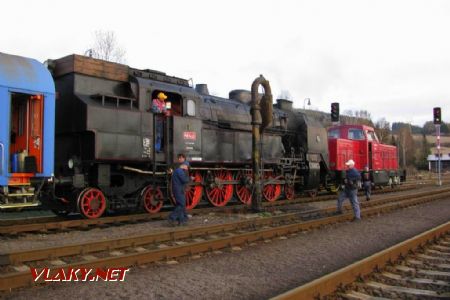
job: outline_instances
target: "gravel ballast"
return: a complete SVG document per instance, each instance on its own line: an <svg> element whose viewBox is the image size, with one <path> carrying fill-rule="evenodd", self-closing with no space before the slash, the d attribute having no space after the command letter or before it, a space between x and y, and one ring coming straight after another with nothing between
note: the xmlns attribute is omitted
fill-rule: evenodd
<svg viewBox="0 0 450 300"><path fill-rule="evenodd" d="M84 299L88 298L105 299L262 299L271 297L343 267L450 220L450 198L366 219L357 223L348 222L296 235L287 239L277 239L267 243L262 242L252 246L243 247L241 251L224 250L222 254L204 254L200 259L187 259L178 264L169 265L162 263L137 267L133 267L123 282L98 282L60 283L13 291L7 298L16 299Z"/></svg>
<svg viewBox="0 0 450 300"><path fill-rule="evenodd" d="M132 224L122 224L115 226L111 224L107 226L101 226L87 230L83 230L75 229L63 232L35 233L25 233L18 236L0 236L0 254L17 251L18 249L27 250L59 246L111 239L120 238L155 233L172 229L167 227L167 220L151 220L151 221ZM195 210L190 212L193 216L189 221L189 226L207 226L245 220L250 218L259 217L264 217L264 215L240 214L213 212L205 214L196 214ZM336 200L322 201L289 205L285 205L281 207L269 208L270 211L279 212L299 212L336 206ZM416 191L404 191L387 195L374 195L374 200L384 197L397 194L407 195L416 193ZM421 193L428 189L420 189Z"/></svg>

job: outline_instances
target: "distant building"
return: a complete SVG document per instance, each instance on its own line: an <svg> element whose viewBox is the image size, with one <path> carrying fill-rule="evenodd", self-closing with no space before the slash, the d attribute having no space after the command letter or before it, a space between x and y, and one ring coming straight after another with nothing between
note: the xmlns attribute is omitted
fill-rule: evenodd
<svg viewBox="0 0 450 300"><path fill-rule="evenodd" d="M446 147L441 147L440 153L441 165L441 171L444 172L449 171L450 173L450 148ZM433 154L428 155L428 158L427 158L429 166L429 170L432 172L437 172L437 168L438 158L437 149L432 147L431 151Z"/></svg>

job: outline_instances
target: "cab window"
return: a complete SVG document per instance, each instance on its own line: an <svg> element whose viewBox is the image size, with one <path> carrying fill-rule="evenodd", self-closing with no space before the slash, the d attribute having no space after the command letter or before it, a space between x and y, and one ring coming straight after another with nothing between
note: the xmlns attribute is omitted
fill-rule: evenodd
<svg viewBox="0 0 450 300"><path fill-rule="evenodd" d="M348 134L348 139L355 140L363 140L365 139L364 135L363 130L359 129L349 129Z"/></svg>
<svg viewBox="0 0 450 300"><path fill-rule="evenodd" d="M328 133L328 137L331 138L340 138L340 133L339 129L335 129L333 130L329 130Z"/></svg>
<svg viewBox="0 0 450 300"><path fill-rule="evenodd" d="M196 108L195 101L191 99L188 99L187 102L187 115L190 116L195 116L195 112Z"/></svg>
<svg viewBox="0 0 450 300"><path fill-rule="evenodd" d="M371 131L368 131L367 134L368 141L374 141L378 142L378 139L375 132Z"/></svg>

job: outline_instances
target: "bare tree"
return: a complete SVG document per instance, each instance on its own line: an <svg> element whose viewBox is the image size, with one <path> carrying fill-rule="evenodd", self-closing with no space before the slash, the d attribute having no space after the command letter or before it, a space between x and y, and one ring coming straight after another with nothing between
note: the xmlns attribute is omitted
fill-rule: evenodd
<svg viewBox="0 0 450 300"><path fill-rule="evenodd" d="M405 167L408 166L414 165L415 161L415 145L411 132L411 127L402 127L399 131L399 137L398 135L400 149L401 153L402 161L403 168L407 168Z"/></svg>
<svg viewBox="0 0 450 300"><path fill-rule="evenodd" d="M430 145L427 140L426 135L424 132L422 135L422 141L420 142L416 142L416 146L418 146L416 152L416 166L418 169L427 170L428 168L428 163L427 158L428 160L428 155L431 154L431 149Z"/></svg>
<svg viewBox="0 0 450 300"><path fill-rule="evenodd" d="M345 110L341 117L341 124L346 125L362 124L365 125L373 126L373 124L371 118L371 114L366 110L354 110L356 111L350 110Z"/></svg>
<svg viewBox="0 0 450 300"><path fill-rule="evenodd" d="M380 140L380 142L384 143L388 143L389 141L389 136L391 131L390 128L390 123L384 118L380 118L382 119L377 120L375 124L375 128L374 128Z"/></svg>
<svg viewBox="0 0 450 300"><path fill-rule="evenodd" d="M99 30L94 32L94 43L90 48L85 51L85 55L95 58L119 63L126 63L126 51L121 47L118 44L115 33L112 31L105 31Z"/></svg>
<svg viewBox="0 0 450 300"><path fill-rule="evenodd" d="M344 115L352 117L354 113L353 114L353 110L346 110L343 112L343 116Z"/></svg>

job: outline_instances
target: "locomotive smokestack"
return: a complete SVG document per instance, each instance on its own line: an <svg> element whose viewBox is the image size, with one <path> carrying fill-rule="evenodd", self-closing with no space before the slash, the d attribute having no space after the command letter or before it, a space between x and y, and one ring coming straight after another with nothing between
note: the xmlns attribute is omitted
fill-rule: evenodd
<svg viewBox="0 0 450 300"><path fill-rule="evenodd" d="M205 95L209 95L209 91L207 85L208 84L196 84L195 89L199 94Z"/></svg>

